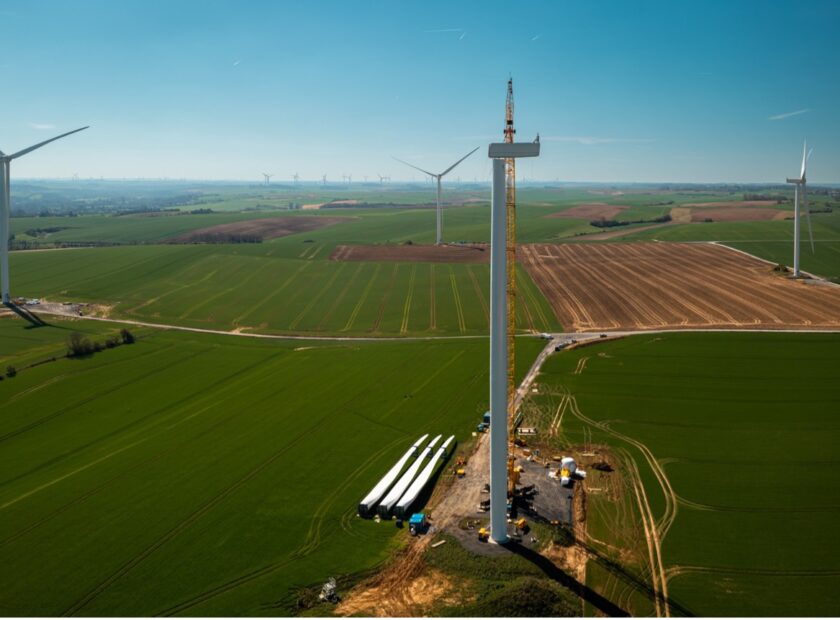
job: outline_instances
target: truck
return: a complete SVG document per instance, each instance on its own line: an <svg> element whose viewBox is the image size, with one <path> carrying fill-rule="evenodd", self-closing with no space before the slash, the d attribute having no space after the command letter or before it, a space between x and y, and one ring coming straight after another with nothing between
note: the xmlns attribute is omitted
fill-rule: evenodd
<svg viewBox="0 0 840 620"><path fill-rule="evenodd" d="M425 532L427 527L427 521L425 513L414 513L409 520L409 530L412 536L417 536L417 535Z"/></svg>

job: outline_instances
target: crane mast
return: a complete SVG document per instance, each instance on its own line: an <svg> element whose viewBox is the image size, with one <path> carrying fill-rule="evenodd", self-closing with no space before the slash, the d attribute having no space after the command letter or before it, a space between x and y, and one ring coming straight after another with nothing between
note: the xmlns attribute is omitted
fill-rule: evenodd
<svg viewBox="0 0 840 620"><path fill-rule="evenodd" d="M515 333L516 323L515 319L516 285L515 277L516 269L516 198L515 175L515 158L508 158L505 162L506 207L505 211L506 223L506 251L507 321L507 349L508 353L507 368L508 416L509 425L513 426L515 410ZM506 114L504 133L504 143L513 143L515 139L515 131L513 118L514 112L514 103L512 78L509 78L507 87Z"/></svg>

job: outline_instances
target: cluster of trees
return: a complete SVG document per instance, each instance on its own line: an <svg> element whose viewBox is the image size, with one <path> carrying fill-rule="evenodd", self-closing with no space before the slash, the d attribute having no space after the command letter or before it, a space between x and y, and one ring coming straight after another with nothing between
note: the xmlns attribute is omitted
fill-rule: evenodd
<svg viewBox="0 0 840 620"><path fill-rule="evenodd" d="M17 371L15 367L11 365L8 365L5 371L5 377L8 378L12 378L16 376L17 375ZM0 375L0 381L4 380L4 375Z"/></svg>
<svg viewBox="0 0 840 620"><path fill-rule="evenodd" d="M615 220L608 220L604 218L590 221L590 225L599 228L608 228L621 226L625 226L630 224L653 223L666 223L671 221L671 217L670 214L666 214L652 219L644 219L623 221Z"/></svg>
<svg viewBox="0 0 840 620"><path fill-rule="evenodd" d="M134 344L135 338L131 332L127 329L123 328L118 335L109 337L102 343L98 341L92 341L79 332L73 332L68 339L68 349L66 354L66 358L83 357L88 356L106 349L111 349L124 344Z"/></svg>

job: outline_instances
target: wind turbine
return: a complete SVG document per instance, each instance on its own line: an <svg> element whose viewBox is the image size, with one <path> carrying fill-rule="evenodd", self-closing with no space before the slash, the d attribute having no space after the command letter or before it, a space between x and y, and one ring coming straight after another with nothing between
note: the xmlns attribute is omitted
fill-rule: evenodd
<svg viewBox="0 0 840 620"><path fill-rule="evenodd" d="M432 173L399 159L394 156L394 159L410 167L422 172L432 178L436 180L437 184L436 205L436 245L443 245L442 232L441 191L441 179L458 165L481 147L477 147L471 151L448 168L439 174Z"/></svg>
<svg viewBox="0 0 840 620"><path fill-rule="evenodd" d="M806 185L806 172L807 162L810 157L812 150L807 152L807 141L803 146L803 154L801 166L800 177L792 179L787 177L786 181L795 185L794 226L794 277L800 277L800 222L801 210L804 209L808 225L809 235L812 252L813 254L815 250L810 216L810 212L807 206ZM801 208L800 205L800 191L801 193Z"/></svg>
<svg viewBox="0 0 840 620"><path fill-rule="evenodd" d="M88 128L87 126L68 132L26 148L10 155L0 152L0 280L2 280L2 303L9 304L11 300L9 289L9 263L10 211L11 204L10 195L10 165L11 161L35 150L51 142Z"/></svg>
<svg viewBox="0 0 840 620"><path fill-rule="evenodd" d="M298 173L294 173L293 178L294 184L297 185L300 177L299 177Z"/></svg>
<svg viewBox="0 0 840 620"><path fill-rule="evenodd" d="M327 176L328 175L324 174L322 176L322 185L325 186L326 186L327 182Z"/></svg>
<svg viewBox="0 0 840 620"><path fill-rule="evenodd" d="M265 179L265 185L269 185L269 179L275 175L264 173L262 173Z"/></svg>

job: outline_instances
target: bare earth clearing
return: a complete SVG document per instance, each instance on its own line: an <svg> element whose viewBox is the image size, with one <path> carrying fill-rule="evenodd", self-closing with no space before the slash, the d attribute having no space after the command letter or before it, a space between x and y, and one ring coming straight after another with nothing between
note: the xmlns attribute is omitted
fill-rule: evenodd
<svg viewBox="0 0 840 620"><path fill-rule="evenodd" d="M722 246L708 244L632 243L628 244L534 244L521 246L520 260L548 300L566 330L654 329L669 328L840 328L840 288L832 286L814 286L774 274L766 263Z"/></svg>
<svg viewBox="0 0 840 620"><path fill-rule="evenodd" d="M714 221L750 221L773 220L782 220L793 215L790 211L769 208L749 207L740 207L712 208L707 207L703 208L693 208L691 211L691 222L701 222L707 219Z"/></svg>
<svg viewBox="0 0 840 620"><path fill-rule="evenodd" d="M198 229L170 238L171 243L186 243L211 242L214 238L222 239L238 235L259 237L265 239L281 237L302 232L308 232L354 219L349 217L290 216L273 217L256 219L217 225Z"/></svg>
<svg viewBox="0 0 840 620"><path fill-rule="evenodd" d="M591 203L587 204L581 204L566 210L545 216L551 218L571 218L591 220L602 218L608 220L613 219L623 211L629 208L627 206L613 205L602 203Z"/></svg>
<svg viewBox="0 0 840 620"><path fill-rule="evenodd" d="M489 263L489 246L482 244L466 245L341 245L337 246L330 256L330 260L343 261L367 261L457 263Z"/></svg>

